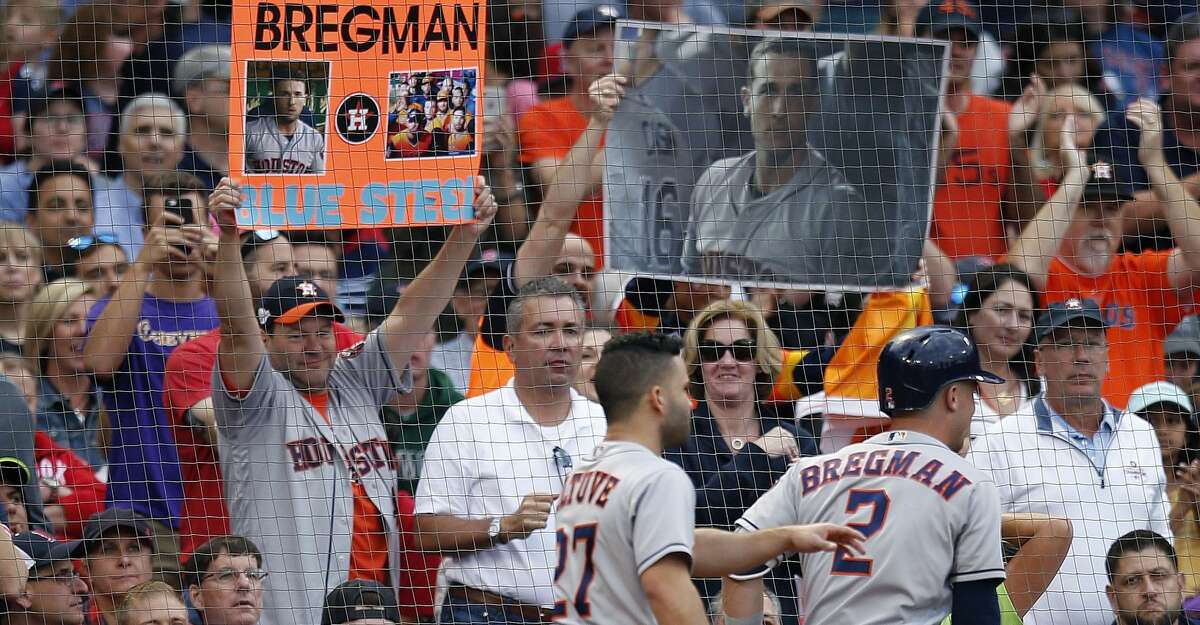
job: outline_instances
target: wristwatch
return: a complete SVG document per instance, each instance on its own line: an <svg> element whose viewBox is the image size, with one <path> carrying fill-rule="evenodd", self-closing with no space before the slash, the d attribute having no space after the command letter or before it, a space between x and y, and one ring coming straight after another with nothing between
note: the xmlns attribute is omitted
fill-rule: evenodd
<svg viewBox="0 0 1200 625"><path fill-rule="evenodd" d="M494 544L503 544L507 541L501 540L501 517L494 517L490 523L487 532L488 537L492 540Z"/></svg>

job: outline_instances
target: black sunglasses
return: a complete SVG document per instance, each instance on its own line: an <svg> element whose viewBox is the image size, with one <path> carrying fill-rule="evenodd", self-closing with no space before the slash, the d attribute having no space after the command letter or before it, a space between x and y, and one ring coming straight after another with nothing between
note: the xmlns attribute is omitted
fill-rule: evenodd
<svg viewBox="0 0 1200 625"><path fill-rule="evenodd" d="M741 339L729 344L722 343L717 341L707 340L700 341L698 345L698 354L701 362L710 363L719 361L725 353L730 352L737 362L752 362L755 357L756 346L753 340L747 339Z"/></svg>
<svg viewBox="0 0 1200 625"><path fill-rule="evenodd" d="M68 241L67 246L76 252L83 253L87 251L98 244L111 245L119 245L118 237L112 233L99 233L94 235L86 235L72 238Z"/></svg>

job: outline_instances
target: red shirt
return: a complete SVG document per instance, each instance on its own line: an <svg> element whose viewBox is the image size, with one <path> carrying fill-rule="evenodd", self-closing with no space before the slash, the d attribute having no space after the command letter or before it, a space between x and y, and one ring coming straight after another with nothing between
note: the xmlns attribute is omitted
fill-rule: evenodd
<svg viewBox="0 0 1200 625"><path fill-rule="evenodd" d="M6 68L0 68L0 164L7 164L13 161L13 156L15 152L15 130L12 119L13 112L12 99L13 83L18 77L20 68L24 65L24 61L17 61L12 63Z"/></svg>
<svg viewBox="0 0 1200 625"><path fill-rule="evenodd" d="M1081 276L1058 258L1053 259L1049 269L1044 302L1051 303L1075 297L1094 299L1104 312L1108 324L1109 370L1103 388L1104 398L1121 409L1125 406L1132 391L1144 384L1162 379L1164 373L1163 344L1166 336L1189 311L1191 303L1180 301L1177 290L1170 284L1167 271L1171 251L1136 254L1120 254L1115 257L1107 272L1097 277Z"/></svg>
<svg viewBox="0 0 1200 625"><path fill-rule="evenodd" d="M74 540L82 537L84 523L94 514L103 510L105 506L106 485L98 479L93 469L74 452L55 443L47 432L37 431L35 435L35 457L37 478L43 482L50 480L71 490L71 494L58 499L56 503L63 506L67 525L64 531L55 536L61 540Z"/></svg>
<svg viewBox="0 0 1200 625"><path fill-rule="evenodd" d="M953 260L969 256L982 256L997 260L1006 253L1008 245L1002 217L1002 202L1006 187L1013 182L1007 132L1010 105L1001 101L972 94L964 112L958 116L959 142L947 165L944 180L936 189L931 237L943 252Z"/></svg>
<svg viewBox="0 0 1200 625"><path fill-rule="evenodd" d="M210 397L212 392L212 373L216 360L221 331L217 329L179 346L168 359L165 372L163 402L172 426L179 455L184 495L179 529L180 553L186 555L211 538L229 534L231 530L223 493L223 483L214 447L186 421L186 412L202 400ZM348 349L363 339L360 335L344 325L335 323L334 331L337 350Z"/></svg>

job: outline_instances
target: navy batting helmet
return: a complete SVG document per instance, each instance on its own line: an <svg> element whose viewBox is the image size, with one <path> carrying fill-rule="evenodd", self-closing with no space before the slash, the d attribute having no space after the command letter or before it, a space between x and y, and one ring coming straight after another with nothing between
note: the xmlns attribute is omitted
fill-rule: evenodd
<svg viewBox="0 0 1200 625"><path fill-rule="evenodd" d="M899 413L927 408L941 389L950 383L966 380L996 384L1004 383L1003 379L982 369L977 348L971 339L959 330L944 326L925 326L903 332L895 337L885 347L877 364L880 410L891 417Z"/></svg>

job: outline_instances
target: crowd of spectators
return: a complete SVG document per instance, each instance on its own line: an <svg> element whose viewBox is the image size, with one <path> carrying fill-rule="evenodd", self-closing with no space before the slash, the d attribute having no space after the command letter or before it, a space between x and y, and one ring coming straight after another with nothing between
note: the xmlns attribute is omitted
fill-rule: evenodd
<svg viewBox="0 0 1200 625"><path fill-rule="evenodd" d="M1139 596L1154 595L1175 623L1200 622L1200 320L1192 315L1200 269L1200 15L1189 0L1166 7L1135 0L973 4L970 0L886 0L874 7L806 0L676 0L622 5L508 0L490 5L487 69L470 122L482 131L480 222L471 226L351 231L237 231L231 216L240 199L228 153L231 24L228 6L194 0L6 1L0 9L0 505L0 620L21 625L199 625L550 622L557 552L552 505L572 468L602 440L606 424L590 379L606 340L627 331L652 330L681 336L694 401L691 436L664 457L684 468L696 491L696 524L727 529L801 457L832 451L888 427L877 400L874 364L884 344L902 330L939 321L963 329L979 347L983 367L1006 382L979 388L968 458L996 481L1004 514L1003 539L1029 558L1009 560L1008 595L1027 623L1138 624ZM638 76L617 77L615 23L620 17L660 23L928 37L949 42L941 141L921 281L902 293L815 292L630 276L604 267L605 196L606 130ZM802 570L787 559L766 578L772 623L803 622ZM696 580L716 622L724 622L716 583ZM878 15L870 23L844 24L853 7ZM444 100L460 104L466 85L455 85Z"/></svg>

